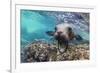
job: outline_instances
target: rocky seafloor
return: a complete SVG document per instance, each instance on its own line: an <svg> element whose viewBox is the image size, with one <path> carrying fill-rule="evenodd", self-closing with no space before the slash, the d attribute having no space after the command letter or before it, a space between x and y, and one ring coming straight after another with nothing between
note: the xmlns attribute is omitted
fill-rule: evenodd
<svg viewBox="0 0 100 73"><path fill-rule="evenodd" d="M69 45L68 49L65 51L64 49L63 52L60 52L58 48L58 45L54 43L55 44L49 44L44 42L38 41L39 42L34 42L30 44L29 44L26 46L22 48L21 49L21 62L24 63L40 62L57 61L67 61L82 60L89 60L90 52L89 48L89 44L87 43L83 43L75 45ZM60 49L62 50L61 47Z"/></svg>

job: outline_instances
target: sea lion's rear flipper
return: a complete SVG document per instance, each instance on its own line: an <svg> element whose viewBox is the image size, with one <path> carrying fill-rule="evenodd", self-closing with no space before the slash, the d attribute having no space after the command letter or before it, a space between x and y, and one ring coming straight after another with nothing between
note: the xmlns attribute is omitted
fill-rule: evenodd
<svg viewBox="0 0 100 73"><path fill-rule="evenodd" d="M47 31L46 34L50 36L54 36L54 32L52 31Z"/></svg>

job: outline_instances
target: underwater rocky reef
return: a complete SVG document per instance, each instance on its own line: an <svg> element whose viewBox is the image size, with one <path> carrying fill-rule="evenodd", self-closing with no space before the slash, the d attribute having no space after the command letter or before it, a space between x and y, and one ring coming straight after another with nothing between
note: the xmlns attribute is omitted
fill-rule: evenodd
<svg viewBox="0 0 100 73"><path fill-rule="evenodd" d="M58 47L59 46L55 43L51 44L49 44L43 41L36 41L24 47L22 48L24 48L22 52L21 53L21 62L24 63L40 62L44 62L57 61L68 61L83 60L89 60L90 51L89 50L89 44L87 43L83 43L75 45L70 45L68 49L67 50L63 52L59 52Z"/></svg>

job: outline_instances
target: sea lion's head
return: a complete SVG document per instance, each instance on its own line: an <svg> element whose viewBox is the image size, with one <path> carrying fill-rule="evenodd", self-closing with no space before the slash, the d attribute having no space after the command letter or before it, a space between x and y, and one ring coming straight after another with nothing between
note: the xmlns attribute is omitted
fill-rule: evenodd
<svg viewBox="0 0 100 73"><path fill-rule="evenodd" d="M74 39L74 35L75 37L73 30L73 29L70 24L64 23L62 24L60 24L56 25L54 35L57 40L70 40Z"/></svg>

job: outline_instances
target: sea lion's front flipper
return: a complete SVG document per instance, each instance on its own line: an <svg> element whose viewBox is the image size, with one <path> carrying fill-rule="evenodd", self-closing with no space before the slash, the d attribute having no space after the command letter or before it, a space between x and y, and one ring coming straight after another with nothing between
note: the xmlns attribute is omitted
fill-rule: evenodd
<svg viewBox="0 0 100 73"><path fill-rule="evenodd" d="M52 31L47 31L46 34L50 36L54 36L54 32Z"/></svg>
<svg viewBox="0 0 100 73"><path fill-rule="evenodd" d="M83 39L80 35L76 35L75 38L75 39L79 41L83 40Z"/></svg>

